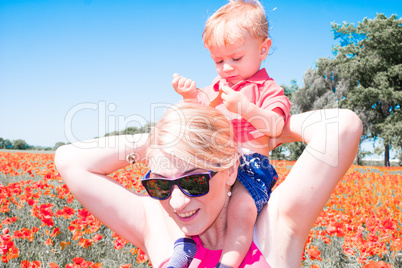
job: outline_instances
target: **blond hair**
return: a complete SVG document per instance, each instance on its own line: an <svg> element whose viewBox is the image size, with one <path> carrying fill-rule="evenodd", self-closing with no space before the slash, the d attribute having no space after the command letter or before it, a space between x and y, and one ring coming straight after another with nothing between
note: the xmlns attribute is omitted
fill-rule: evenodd
<svg viewBox="0 0 402 268"><path fill-rule="evenodd" d="M149 141L149 146L147 152L148 161L152 161L153 156L159 151L172 155L196 167L208 170L217 171L226 169L234 165L238 159L237 148L237 144L234 140L233 130L231 124L226 117L217 110L211 107L193 103L190 104L184 103L170 108L150 132Z"/></svg>
<svg viewBox="0 0 402 268"><path fill-rule="evenodd" d="M255 0L243 1L245 0L230 0L230 2L222 7L211 16L208 19L202 36L204 41L204 46L207 48L223 45L231 45L238 42L244 43L248 33L252 37L259 39L263 42L269 37L268 32L268 22L264 8L259 1Z"/></svg>

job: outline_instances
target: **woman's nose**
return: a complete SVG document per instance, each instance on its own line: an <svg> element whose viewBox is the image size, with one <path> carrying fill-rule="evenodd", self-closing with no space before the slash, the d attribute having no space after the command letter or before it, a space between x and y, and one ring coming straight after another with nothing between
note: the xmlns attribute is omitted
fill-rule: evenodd
<svg viewBox="0 0 402 268"><path fill-rule="evenodd" d="M178 212L184 209L188 204L191 200L191 197L190 197L186 195L179 189L177 185L174 185L172 189L172 192L170 198L170 204L172 208L173 208L175 212Z"/></svg>

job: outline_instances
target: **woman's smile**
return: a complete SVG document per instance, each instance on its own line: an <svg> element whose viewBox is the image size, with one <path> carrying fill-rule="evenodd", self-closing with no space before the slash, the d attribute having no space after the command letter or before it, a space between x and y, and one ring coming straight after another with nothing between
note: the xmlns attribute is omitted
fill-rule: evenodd
<svg viewBox="0 0 402 268"><path fill-rule="evenodd" d="M198 212L200 210L198 209L195 210L187 212L176 213L176 214L180 220L185 221L187 221L193 219Z"/></svg>

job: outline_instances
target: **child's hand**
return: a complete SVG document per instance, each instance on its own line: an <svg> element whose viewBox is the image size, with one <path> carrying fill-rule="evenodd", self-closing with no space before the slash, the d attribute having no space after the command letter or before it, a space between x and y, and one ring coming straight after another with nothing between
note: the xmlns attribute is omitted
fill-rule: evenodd
<svg viewBox="0 0 402 268"><path fill-rule="evenodd" d="M239 92L235 91L229 87L225 85L220 84L220 91L222 91L222 93L221 97L226 108L231 112L236 113L242 116L243 113L246 112L249 107L250 103L246 96Z"/></svg>
<svg viewBox="0 0 402 268"><path fill-rule="evenodd" d="M175 73L173 76L172 85L174 87L175 91L181 95L182 95L184 101L194 99L198 98L197 97L198 91L196 87L196 83L190 79L185 78Z"/></svg>

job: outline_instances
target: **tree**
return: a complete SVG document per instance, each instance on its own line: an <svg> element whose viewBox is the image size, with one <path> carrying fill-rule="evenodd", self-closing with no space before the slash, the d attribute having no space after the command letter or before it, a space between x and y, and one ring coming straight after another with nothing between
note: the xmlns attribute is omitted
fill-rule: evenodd
<svg viewBox="0 0 402 268"><path fill-rule="evenodd" d="M304 75L303 80L305 86L301 87L297 86L293 80L290 88L284 86L285 92L291 92L291 95L286 95L290 98L292 105L291 114L295 114L319 109L337 108L340 100L345 97L347 89L347 84L343 80L339 80L335 73L330 64L331 60L327 59L319 59L317 63L317 68L315 69L309 68ZM291 154L285 158L291 161L297 160L302 153L306 146L302 141L285 145L290 153Z"/></svg>
<svg viewBox="0 0 402 268"><path fill-rule="evenodd" d="M10 140L9 139L5 139L3 142L3 148L6 149L12 149L13 146Z"/></svg>
<svg viewBox="0 0 402 268"><path fill-rule="evenodd" d="M52 150L54 151L58 150L56 149L59 148L59 147L64 145L67 143L61 142L57 142L54 146Z"/></svg>
<svg viewBox="0 0 402 268"><path fill-rule="evenodd" d="M151 128L154 125L151 123L147 123L147 124L139 128L135 127L128 127L125 129L121 131L116 131L105 134L105 138L107 136L126 135L130 135L144 133L149 133Z"/></svg>
<svg viewBox="0 0 402 268"><path fill-rule="evenodd" d="M344 98L347 91L347 83L343 80L339 80L337 75L333 74L337 72L330 67L331 59L322 58L317 61L317 69L309 68L304 75L303 79L304 81L304 86L292 94L292 103L293 107L297 113L318 109L337 108L339 105L339 101Z"/></svg>
<svg viewBox="0 0 402 268"><path fill-rule="evenodd" d="M292 99L292 96L299 90L299 86L297 85L297 81L293 79L292 78L290 86L287 86L282 84L281 87L282 87L284 91L284 95L289 99Z"/></svg>
<svg viewBox="0 0 402 268"><path fill-rule="evenodd" d="M283 145L277 147L270 151L270 159L279 160L283 160L287 159L285 153L287 149L287 144L283 144Z"/></svg>
<svg viewBox="0 0 402 268"><path fill-rule="evenodd" d="M295 142L293 143L283 144L277 147L270 152L270 158L277 160L288 160L293 161L298 159L302 153L306 146L306 144L302 142ZM281 86L284 90L284 94L291 100L292 104L290 114L296 114L301 112L300 107L293 102L296 94L299 94L300 89L295 80L292 80L290 86L282 85ZM302 98L299 99L302 100Z"/></svg>
<svg viewBox="0 0 402 268"><path fill-rule="evenodd" d="M13 149L20 150L25 150L28 146L28 145L24 140L18 139L12 141L12 145Z"/></svg>
<svg viewBox="0 0 402 268"><path fill-rule="evenodd" d="M348 77L342 78L337 75L338 71L338 67L333 65L333 59L325 58L321 58L317 60L317 65L315 69L309 68L306 72L303 78L304 82L304 87L298 88L292 95L291 101L293 113L299 113L317 109L339 108L341 101L347 96L349 84L350 83ZM368 134L368 119L366 115L361 112L359 115L363 123L363 134L360 139L360 146L365 140L371 138ZM291 146L288 148L294 155L289 156L289 160L296 160L299 152L301 153L304 149L305 145L301 143L300 144ZM356 158L357 164L361 165L364 156L371 154L371 152L359 148Z"/></svg>
<svg viewBox="0 0 402 268"><path fill-rule="evenodd" d="M340 39L340 45L334 48L336 56L332 63L333 68L337 70L337 76L347 78L349 84L347 96L340 101L340 105L354 110L359 114L367 116L367 131L372 138L383 138L385 147L385 157L384 162L385 166L389 166L389 152L392 145L401 147L402 123L402 112L400 108L402 101L402 20L393 15L388 18L382 14L377 14L376 18L371 20L366 18L356 26L347 22L342 25L331 24L335 39Z"/></svg>

